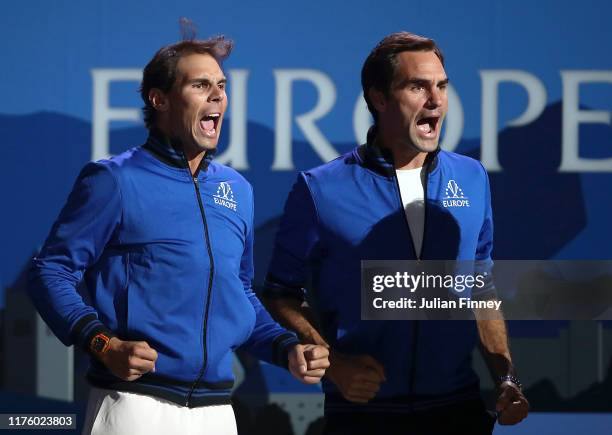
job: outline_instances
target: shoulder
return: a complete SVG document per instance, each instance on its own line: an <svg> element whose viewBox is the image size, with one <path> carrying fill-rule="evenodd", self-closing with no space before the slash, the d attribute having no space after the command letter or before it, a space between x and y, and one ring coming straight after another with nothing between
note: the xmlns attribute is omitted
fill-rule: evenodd
<svg viewBox="0 0 612 435"><path fill-rule="evenodd" d="M108 158L95 161L88 163L84 168L94 168L100 172L107 172L118 178L123 172L127 171L131 167L137 164L142 166L142 160L140 154L144 152L141 147L134 147L120 154Z"/></svg>
<svg viewBox="0 0 612 435"><path fill-rule="evenodd" d="M480 161L468 156L449 151L441 150L438 154L438 161L440 165L448 167L475 175L478 174L485 177L488 177L486 170Z"/></svg>
<svg viewBox="0 0 612 435"><path fill-rule="evenodd" d="M76 179L70 194L69 203L71 208L86 204L93 207L104 207L112 204L121 197L121 191L119 179L115 171L115 166L112 159L89 162L84 165Z"/></svg>
<svg viewBox="0 0 612 435"><path fill-rule="evenodd" d="M359 166L360 161L357 154L358 150L358 146L348 152L326 163L316 167L303 171L302 172L307 180L313 179L320 180L338 179L338 177L349 173Z"/></svg>
<svg viewBox="0 0 612 435"><path fill-rule="evenodd" d="M135 147L117 155L108 158L90 162L84 166L79 177L80 178L86 177L93 180L98 185L110 187L111 184L114 189L120 188L122 181L126 176L129 178L129 174L134 173L133 168L143 166L146 162L142 155L144 152L141 147Z"/></svg>

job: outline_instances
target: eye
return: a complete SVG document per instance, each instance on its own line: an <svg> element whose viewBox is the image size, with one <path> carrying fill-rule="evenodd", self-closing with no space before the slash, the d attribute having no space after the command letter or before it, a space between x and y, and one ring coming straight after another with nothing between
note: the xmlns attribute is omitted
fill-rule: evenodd
<svg viewBox="0 0 612 435"><path fill-rule="evenodd" d="M218 86L220 90L225 90L226 86L226 84L224 83L220 83Z"/></svg>
<svg viewBox="0 0 612 435"><path fill-rule="evenodd" d="M193 84L192 83L192 87L196 89L203 89L208 88L209 84L205 82L197 82Z"/></svg>

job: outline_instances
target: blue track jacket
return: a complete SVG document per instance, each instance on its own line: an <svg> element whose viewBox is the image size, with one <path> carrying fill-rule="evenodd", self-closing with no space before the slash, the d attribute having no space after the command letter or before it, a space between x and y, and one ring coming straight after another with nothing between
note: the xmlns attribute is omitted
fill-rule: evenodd
<svg viewBox="0 0 612 435"><path fill-rule="evenodd" d="M205 158L196 176L192 177L183 155L151 136L146 144L108 160L87 164L80 174L69 197L39 255L33 260L29 292L42 317L65 345L77 344L86 349L92 337L105 330L124 340L144 340L159 353L155 371L132 382L120 381L94 358L87 378L98 387L138 392L158 396L188 407L227 403L233 382L232 350L241 346L263 360L287 366L287 347L298 342L294 334L289 333L272 320L251 289L253 274L253 193L250 184L234 170ZM85 304L76 287L83 278L91 296L91 304Z"/></svg>
<svg viewBox="0 0 612 435"><path fill-rule="evenodd" d="M384 366L387 380L374 400L365 406L344 401L333 383L325 382L326 412L347 410L382 411L416 411L479 397L478 379L471 366L471 354L477 339L477 329L474 321L362 321L360 317L361 260L417 260L402 202L391 156L370 143L359 147L329 163L300 174L287 200L264 290L268 297L304 296L303 287L310 286L309 298L316 309L324 336L337 351L353 355L370 354ZM426 202L424 235L421 260L478 260L488 265L491 261L493 227L488 176L479 161L450 152L437 151L428 155L423 173Z"/></svg>

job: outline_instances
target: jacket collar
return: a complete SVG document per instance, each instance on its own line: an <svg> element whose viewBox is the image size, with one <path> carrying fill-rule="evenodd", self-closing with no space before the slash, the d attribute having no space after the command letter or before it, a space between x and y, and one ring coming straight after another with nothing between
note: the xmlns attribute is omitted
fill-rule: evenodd
<svg viewBox="0 0 612 435"><path fill-rule="evenodd" d="M150 130L146 143L144 144L144 148L161 161L171 166L178 168L188 168L188 162L182 150L178 147L173 146L168 139L162 136L158 131ZM201 161L200 165L196 173L200 171L206 171L217 150L207 150L204 157Z"/></svg>
<svg viewBox="0 0 612 435"><path fill-rule="evenodd" d="M359 153L364 165L368 168L384 176L391 177L395 177L395 169L393 156L391 151L387 148L383 148L376 144L376 138L377 130L376 126L372 126L368 131L366 144L359 147ZM434 151L427 154L424 165L428 174L438 165L438 154L440 149L439 147Z"/></svg>

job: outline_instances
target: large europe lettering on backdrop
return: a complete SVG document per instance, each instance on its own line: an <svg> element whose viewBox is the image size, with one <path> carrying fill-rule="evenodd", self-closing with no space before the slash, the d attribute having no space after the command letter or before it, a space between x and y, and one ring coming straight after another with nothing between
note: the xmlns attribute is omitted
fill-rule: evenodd
<svg viewBox="0 0 612 435"><path fill-rule="evenodd" d="M276 101L274 160L270 169L276 171L296 169L292 157L292 124L294 120L308 142L324 163L340 155L317 126L316 122L327 115L336 102L336 90L333 81L322 71L310 69L275 69L274 73ZM603 110L581 110L579 106L579 87L584 84L601 83L612 83L612 70L566 70L561 72L563 92L561 163L558 170L562 172L612 172L612 158L580 158L579 135L579 125L585 123L611 124L611 113ZM508 126L524 126L534 121L546 108L547 96L544 84L533 74L520 70L480 70L482 85L482 123L481 160L487 171L498 172L503 170L498 160L498 90L501 83L514 83L524 88L528 97L527 106L521 115L508 122ZM92 160L109 157L109 130L111 121L139 121L141 117L140 108L110 107L110 86L112 82L141 80L142 71L138 69L93 69L91 73L93 81L93 113ZM229 69L228 76L231 86L231 98L230 113L231 121L228 148L216 159L239 170L249 169L247 154L247 88L249 71L242 69ZM463 130L463 109L458 93L450 85L448 94L449 104L445 134L441 144L444 149L453 151L460 142ZM298 81L310 82L317 90L318 98L314 107L306 113L293 115L292 106L293 84ZM360 92L356 99L353 114L353 126L356 142L363 143L371 118Z"/></svg>

